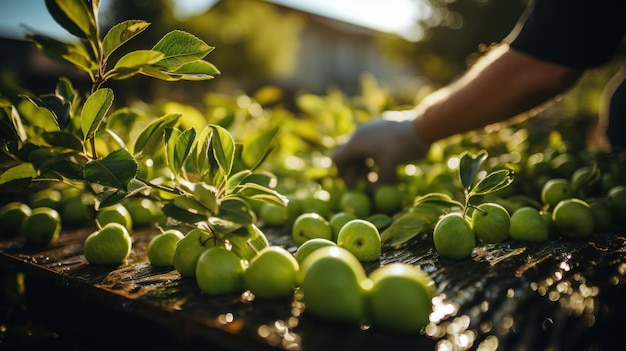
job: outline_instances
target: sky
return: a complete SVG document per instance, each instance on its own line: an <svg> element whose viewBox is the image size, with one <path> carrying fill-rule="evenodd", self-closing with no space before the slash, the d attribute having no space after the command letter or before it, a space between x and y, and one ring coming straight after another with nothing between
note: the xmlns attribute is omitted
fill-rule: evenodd
<svg viewBox="0 0 626 351"><path fill-rule="evenodd" d="M423 0L268 0L278 4L291 7L381 31L398 34L413 41L418 34L415 27L416 19L420 16L419 7L415 5ZM58 25L48 13L43 0L0 0L0 36L17 39L24 38L25 30L24 26L59 39L69 38L67 32ZM178 16L183 17L195 11L203 11L212 6L218 0L176 0L176 11ZM106 8L108 0L101 0L101 9Z"/></svg>

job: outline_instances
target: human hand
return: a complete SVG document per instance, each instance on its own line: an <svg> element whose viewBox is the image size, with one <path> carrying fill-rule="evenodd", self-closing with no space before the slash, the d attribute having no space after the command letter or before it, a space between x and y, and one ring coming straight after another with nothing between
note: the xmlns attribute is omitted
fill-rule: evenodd
<svg viewBox="0 0 626 351"><path fill-rule="evenodd" d="M373 159L378 169L378 184L393 182L396 178L396 167L401 164L419 159L425 155L430 147L422 142L416 133L413 123L413 119L407 118L413 116L414 111L394 111L383 114L382 118L359 126L348 142L338 147L335 151L333 158L338 170L339 175L344 181L348 187L353 187L359 179L365 179L370 170L366 163L367 158Z"/></svg>

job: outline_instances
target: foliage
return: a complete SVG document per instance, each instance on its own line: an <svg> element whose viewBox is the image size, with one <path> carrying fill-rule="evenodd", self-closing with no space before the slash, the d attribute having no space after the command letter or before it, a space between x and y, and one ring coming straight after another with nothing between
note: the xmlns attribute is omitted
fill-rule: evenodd
<svg viewBox="0 0 626 351"><path fill-rule="evenodd" d="M218 125L210 124L198 131L194 128L181 128L181 113L168 113L157 118L147 117L132 109L124 107L113 111L114 91L103 85L112 80L124 80L139 74L165 81L193 80L209 80L220 73L216 66L202 59L214 49L192 34L179 30L170 31L150 48L122 53L115 61L113 53L119 53L124 45L145 30L151 24L141 20L129 20L113 25L102 37L98 23L99 0L79 1L47 0L46 5L50 13L61 26L81 41L64 43L38 33L29 33L28 38L47 54L69 64L88 75L92 83L91 92L81 94L68 78L60 78L54 93L39 96L22 95L22 101L15 106L5 102L0 108L0 122L2 126L2 150L10 159L0 178L0 185L4 188L50 181L84 185L95 195L97 208L112 205L137 194L149 194L166 202L164 213L179 221L192 225L202 225L214 230L229 232L253 223L254 215L247 201L256 200L285 205L285 198L270 187L274 180L273 174L259 171L259 167L271 150L279 130L272 128L258 135L255 142L248 147L236 142L228 130ZM153 159L162 161L169 173L160 178L143 179L143 165L151 163ZM145 122L134 138L129 134L139 121Z"/></svg>

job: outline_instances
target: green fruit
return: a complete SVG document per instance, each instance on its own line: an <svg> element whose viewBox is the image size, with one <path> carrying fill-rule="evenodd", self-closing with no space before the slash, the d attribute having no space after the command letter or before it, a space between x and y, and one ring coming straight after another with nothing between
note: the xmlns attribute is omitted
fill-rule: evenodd
<svg viewBox="0 0 626 351"><path fill-rule="evenodd" d="M551 207L555 206L559 201L570 198L574 197L574 191L572 186L569 180L564 178L554 178L547 181L543 186L541 192L541 199L542 203Z"/></svg>
<svg viewBox="0 0 626 351"><path fill-rule="evenodd" d="M289 219L289 211L287 207L283 206L275 205L267 203L263 203L260 208L259 218L265 226L283 226L288 223Z"/></svg>
<svg viewBox="0 0 626 351"><path fill-rule="evenodd" d="M591 236L593 234L594 226L594 219L592 211L588 203L578 198L570 198L559 202L555 207L552 213L553 222L556 228L564 237L571 238L583 238Z"/></svg>
<svg viewBox="0 0 626 351"><path fill-rule="evenodd" d="M509 235L510 223L510 217L509 213L502 205L495 203L482 203L473 212L471 218L471 224L478 239L484 243L498 243L507 239Z"/></svg>
<svg viewBox="0 0 626 351"><path fill-rule="evenodd" d="M296 260L299 264L303 264L302 263L306 257L316 250L323 247L330 246L336 246L335 242L327 239L321 238L314 238L305 242L297 248L293 255Z"/></svg>
<svg viewBox="0 0 626 351"><path fill-rule="evenodd" d="M323 217L317 213L307 212L298 216L294 222L292 228L292 237L295 244L299 246L308 240L314 238L322 238L332 240L332 230L328 221Z"/></svg>
<svg viewBox="0 0 626 351"><path fill-rule="evenodd" d="M24 203L15 201L17 202L11 202L4 205L0 209L0 225L2 228L2 234L19 234L23 220L31 214L32 210L29 206Z"/></svg>
<svg viewBox="0 0 626 351"><path fill-rule="evenodd" d="M274 299L292 297L296 281L296 277L299 269L299 265L293 255L285 249L279 246L269 246L262 249L255 257L250 260L249 264L244 273L245 286L258 298L265 299Z"/></svg>
<svg viewBox="0 0 626 351"><path fill-rule="evenodd" d="M510 230L509 235L514 240L537 242L545 242L549 237L549 223L543 217L540 211L534 207L524 206L515 211L511 216L510 223Z"/></svg>
<svg viewBox="0 0 626 351"><path fill-rule="evenodd" d="M336 242L339 232L343 226L348 222L352 220L357 218L353 213L345 212L341 211L334 214L330 217L329 222L332 232L333 236L332 241Z"/></svg>
<svg viewBox="0 0 626 351"><path fill-rule="evenodd" d="M179 272L182 277L195 277L197 261L201 254L209 248L215 246L215 239L213 235L208 232L201 229L195 228L185 234L185 236L176 243L173 258L173 267Z"/></svg>
<svg viewBox="0 0 626 351"><path fill-rule="evenodd" d="M133 229L144 228L154 225L157 220L157 217L159 213L159 209L153 200L147 199L133 199L129 200L123 204L126 208L130 215Z"/></svg>
<svg viewBox="0 0 626 351"><path fill-rule="evenodd" d="M476 236L470 222L460 213L452 212L445 215L438 220L433 230L433 239L436 251L442 256L454 259L462 259L470 256L476 244Z"/></svg>
<svg viewBox="0 0 626 351"><path fill-rule="evenodd" d="M594 231L602 231L606 230L610 228L613 222L613 216L611 207L607 199L595 199L588 202L593 215L594 227Z"/></svg>
<svg viewBox="0 0 626 351"><path fill-rule="evenodd" d="M432 299L434 295L434 281L423 271L417 267L409 264L396 262L377 268L370 274L371 286L367 293L367 311L368 319L373 326L377 326L395 332L416 334L429 323L429 316L432 311Z"/></svg>
<svg viewBox="0 0 626 351"><path fill-rule="evenodd" d="M118 223L108 223L107 225L89 235L85 240L83 246L83 252L86 259L90 264L103 265L118 265L123 263L127 259L131 252L132 244L132 239L127 229L122 225Z"/></svg>
<svg viewBox="0 0 626 351"><path fill-rule="evenodd" d="M383 213L389 214L393 214L399 211L402 207L403 195L397 185L393 184L383 184L377 188L374 192L374 206L377 211Z"/></svg>
<svg viewBox="0 0 626 351"><path fill-rule="evenodd" d="M123 225L129 232L132 231L133 226L132 222L132 218L130 214L124 205L119 203L114 205L99 209L96 215L96 219L99 225L103 227L109 223L118 223Z"/></svg>
<svg viewBox="0 0 626 351"><path fill-rule="evenodd" d="M245 267L244 262L238 255L224 247L219 246L215 246L204 251L198 258L194 273L196 282L201 291L206 294L213 295L219 295L232 293L242 291L244 287L244 277Z"/></svg>
<svg viewBox="0 0 626 351"><path fill-rule="evenodd" d="M174 254L177 242L184 237L183 233L175 229L169 229L157 235L150 240L147 250L147 256L151 264L155 266L174 266Z"/></svg>
<svg viewBox="0 0 626 351"><path fill-rule="evenodd" d="M57 240L61 230L61 218L59 213L54 209L47 207L39 207L32 209L31 213L23 220L20 227L20 231L28 244L42 246L53 244Z"/></svg>
<svg viewBox="0 0 626 351"><path fill-rule="evenodd" d="M376 226L370 222L362 219L356 219L350 221L343 226L340 231L337 238L337 245L349 251L360 261L368 261L377 260L381 253L381 238L378 230Z"/></svg>
<svg viewBox="0 0 626 351"><path fill-rule="evenodd" d="M300 286L306 306L306 310L317 317L339 322L360 323L365 319L365 301L366 287L369 283L364 269L356 257L348 251L338 246L327 246L314 251L306 258L300 267L298 282L300 282Z"/></svg>
<svg viewBox="0 0 626 351"><path fill-rule="evenodd" d="M347 212L354 214L358 218L364 218L371 213L371 201L368 195L364 191L352 190L348 190L341 195L340 202L340 207L342 211Z"/></svg>
<svg viewBox="0 0 626 351"><path fill-rule="evenodd" d="M568 153L564 153L556 156L550 161L550 164L553 172L557 177L566 178L570 177L579 167L579 163L577 158L574 154Z"/></svg>
<svg viewBox="0 0 626 351"><path fill-rule="evenodd" d="M618 185L610 188L607 194L608 200L609 198L609 203L615 216L615 218L622 222L626 221L626 185Z"/></svg>
<svg viewBox="0 0 626 351"><path fill-rule="evenodd" d="M229 233L222 234L222 238L230 244L230 250L245 260L250 260L261 250L269 245L269 242L266 236L260 228L253 224L245 226Z"/></svg>
<svg viewBox="0 0 626 351"><path fill-rule="evenodd" d="M80 190L74 188L70 188L63 192L63 198L60 203L59 207L59 211L64 225L73 226L80 226L84 225L92 218L94 213L93 200L89 195L83 195Z"/></svg>
<svg viewBox="0 0 626 351"><path fill-rule="evenodd" d="M31 199L30 208L45 207L52 208L58 211L62 199L62 195L60 191L50 188L40 190L33 194Z"/></svg>

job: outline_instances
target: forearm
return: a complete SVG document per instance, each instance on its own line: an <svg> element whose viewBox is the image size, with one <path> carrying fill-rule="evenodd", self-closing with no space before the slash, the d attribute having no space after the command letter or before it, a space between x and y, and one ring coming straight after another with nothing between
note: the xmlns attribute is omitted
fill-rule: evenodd
<svg viewBox="0 0 626 351"><path fill-rule="evenodd" d="M432 94L416 107L417 115L415 122L416 131L423 142L430 143L449 136L483 127L496 122L502 121L530 110L550 100L570 87L582 75L582 70L562 66L539 60L511 49L506 45L502 45L485 56L462 77L450 85Z"/></svg>

